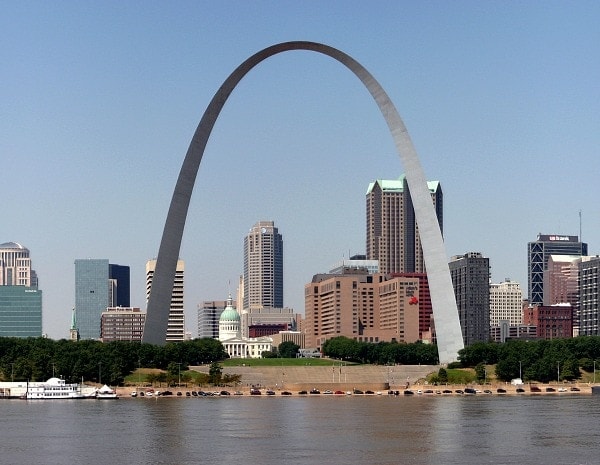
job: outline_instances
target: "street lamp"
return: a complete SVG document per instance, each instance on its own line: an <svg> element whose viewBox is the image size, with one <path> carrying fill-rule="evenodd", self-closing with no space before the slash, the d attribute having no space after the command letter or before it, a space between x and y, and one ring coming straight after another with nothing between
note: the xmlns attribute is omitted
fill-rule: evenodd
<svg viewBox="0 0 600 465"><path fill-rule="evenodd" d="M557 382L560 383L560 362L557 362Z"/></svg>
<svg viewBox="0 0 600 465"><path fill-rule="evenodd" d="M178 387L179 387L181 383L180 380L180 370L181 362L176 363L178 364Z"/></svg>
<svg viewBox="0 0 600 465"><path fill-rule="evenodd" d="M519 378L522 382L522 363L523 362L519 361Z"/></svg>
<svg viewBox="0 0 600 465"><path fill-rule="evenodd" d="M593 381L594 385L596 381L596 368L595 370L596 363L594 359L593 364Z"/></svg>

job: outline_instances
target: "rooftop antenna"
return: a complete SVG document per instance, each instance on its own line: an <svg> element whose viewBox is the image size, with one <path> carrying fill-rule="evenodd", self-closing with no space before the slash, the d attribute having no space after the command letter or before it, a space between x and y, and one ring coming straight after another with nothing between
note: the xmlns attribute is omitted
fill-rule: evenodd
<svg viewBox="0 0 600 465"><path fill-rule="evenodd" d="M582 242L583 242L582 233L582 211L580 208L579 213L579 241Z"/></svg>

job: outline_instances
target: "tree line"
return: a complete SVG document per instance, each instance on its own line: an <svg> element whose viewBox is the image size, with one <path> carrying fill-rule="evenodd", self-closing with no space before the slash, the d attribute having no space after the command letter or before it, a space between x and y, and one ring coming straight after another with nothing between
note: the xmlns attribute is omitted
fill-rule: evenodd
<svg viewBox="0 0 600 465"><path fill-rule="evenodd" d="M506 381L520 377L524 381L531 381L548 382L552 381L575 380L581 377L582 371L591 372L595 369L596 360L600 361L600 337L596 336L578 336L580 337L549 340L510 340L504 343L475 343L465 348L459 352L459 365L463 367L477 367L483 365L495 365L495 374L498 379Z"/></svg>
<svg viewBox="0 0 600 465"><path fill-rule="evenodd" d="M322 351L325 356L351 362L375 364L404 364L408 365L429 364L438 364L438 359L437 346L432 344L425 344L420 342L412 343L381 342L377 343L358 341L342 336L327 340L323 345Z"/></svg>
<svg viewBox="0 0 600 465"><path fill-rule="evenodd" d="M495 365L495 377L506 382L518 377L526 381L548 382L553 381L571 381L581 378L582 371L593 372L597 361L600 370L600 336L581 336L573 338L566 338L550 340L510 340L504 343L475 343L459 351L457 363L450 364L449 368L473 368L478 379L484 380L487 376L485 365ZM326 341L323 346L323 355L351 362L378 364L439 364L436 345L416 342L411 344L388 342L373 343L357 341L346 337L336 337Z"/></svg>
<svg viewBox="0 0 600 465"><path fill-rule="evenodd" d="M72 341L63 339L58 341L45 338L0 338L0 373L3 381L44 381L52 377L59 377L69 382L99 382L112 385L121 385L125 377L139 367L156 368L173 372L176 365L180 370L190 365L200 365L222 360L229 357L218 340L207 338L188 341L168 343L163 346L131 342L114 342L104 343L94 340Z"/></svg>

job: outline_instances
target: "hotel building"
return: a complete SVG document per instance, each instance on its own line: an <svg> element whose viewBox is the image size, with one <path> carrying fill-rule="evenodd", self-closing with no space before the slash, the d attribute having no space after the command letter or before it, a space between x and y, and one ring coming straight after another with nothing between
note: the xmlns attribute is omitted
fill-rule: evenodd
<svg viewBox="0 0 600 465"><path fill-rule="evenodd" d="M425 272L424 260L412 201L405 177L401 176L398 180L377 180L369 184L366 196L366 259L379 261L379 273L401 273L414 272L421 273ZM441 185L438 181L428 181L428 186L431 194L440 228L443 233L443 195Z"/></svg>

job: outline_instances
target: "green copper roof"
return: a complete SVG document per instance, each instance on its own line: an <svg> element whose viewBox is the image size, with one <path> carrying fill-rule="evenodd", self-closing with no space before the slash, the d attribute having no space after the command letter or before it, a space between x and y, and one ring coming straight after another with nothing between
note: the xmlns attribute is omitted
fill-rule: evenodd
<svg viewBox="0 0 600 465"><path fill-rule="evenodd" d="M230 295L227 301L227 306L221 314L219 321L236 321L238 322L242 320L239 314L233 306L231 295Z"/></svg>
<svg viewBox="0 0 600 465"><path fill-rule="evenodd" d="M375 186L375 184L378 184L383 192L402 192L405 176L403 173L397 180L387 180L379 179L369 184L366 194L371 193ZM435 192L439 187L439 181L427 181L428 188L431 192Z"/></svg>

